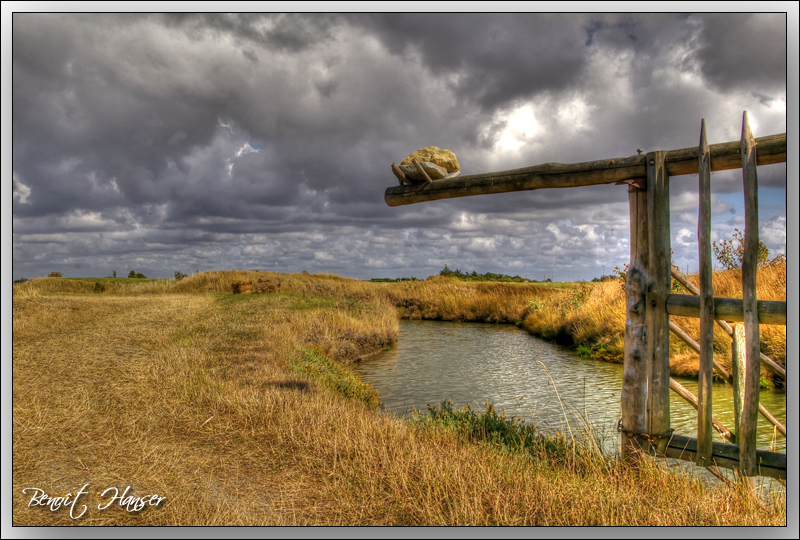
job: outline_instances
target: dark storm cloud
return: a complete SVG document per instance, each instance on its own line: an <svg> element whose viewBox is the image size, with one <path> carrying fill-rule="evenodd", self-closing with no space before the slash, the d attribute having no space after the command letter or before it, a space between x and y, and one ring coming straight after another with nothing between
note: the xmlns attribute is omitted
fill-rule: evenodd
<svg viewBox="0 0 800 540"><path fill-rule="evenodd" d="M211 34L217 37L232 37L238 40L271 49L284 50L298 52L330 37L328 30L336 23L337 17L328 15L270 14L239 14L235 13L205 14L173 13L162 15L152 15L157 19L163 20L167 27L181 30L194 39L201 40ZM257 60L258 56L253 49L247 48L241 52L251 60Z"/></svg>
<svg viewBox="0 0 800 540"><path fill-rule="evenodd" d="M699 46L697 53L705 77L718 88L725 90L736 87L763 92L766 99L772 99L785 91L786 81L786 13L759 13L757 14L708 14L703 17L703 31L698 37Z"/></svg>
<svg viewBox="0 0 800 540"><path fill-rule="evenodd" d="M584 22L589 16L558 14L502 14L498 15L466 14L455 15L443 14L379 14L367 18L363 28L374 30L392 53L406 55L420 54L425 65L436 75L449 77L447 84L453 88L456 94L469 102L476 102L486 109L491 109L515 99L535 95L545 91L562 91L576 84L586 59L584 41L588 30Z"/></svg>
<svg viewBox="0 0 800 540"><path fill-rule="evenodd" d="M83 273L103 275L132 266L146 274L169 275L175 270L240 267L337 272L366 278L378 274L427 276L446 264L466 270L589 278L627 260L627 197L624 186L599 186L577 190L551 190L449 200L397 208L386 207L382 191L396 182L388 167L417 148L433 144L455 151L465 174L515 168L549 161L574 162L632 155L636 150L675 149L697 144L701 117L707 120L711 142L738 141L742 110L749 109L756 137L785 131L785 19L775 16L516 14L492 15L246 15L234 14L106 15L28 14L13 16L13 147L14 275L29 277L79 263ZM673 186L675 238L685 238L697 185L677 180ZM741 191L741 176L732 171L715 175L715 194ZM760 185L785 189L785 166L760 168ZM754 40L744 58L749 72L728 51L737 34ZM732 229L727 203L716 202L722 234ZM779 247L783 213L764 227ZM677 242L676 256L688 257L693 248Z"/></svg>

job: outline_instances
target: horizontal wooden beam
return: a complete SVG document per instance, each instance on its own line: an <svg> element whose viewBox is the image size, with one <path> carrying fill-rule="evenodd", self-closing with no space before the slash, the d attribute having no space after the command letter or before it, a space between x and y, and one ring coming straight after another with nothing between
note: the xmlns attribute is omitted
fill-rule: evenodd
<svg viewBox="0 0 800 540"><path fill-rule="evenodd" d="M666 304L667 311L670 315L699 318L700 314L700 296L671 294L667 297ZM743 307L743 301L739 299L733 299L714 297L714 304L715 308L714 319L736 322L744 322ZM786 325L786 302L774 301L762 301L757 301L758 309L758 324L779 324Z"/></svg>
<svg viewBox="0 0 800 540"><path fill-rule="evenodd" d="M787 459L786 454L761 450L756 450L756 460L759 466L759 475L785 480L787 473ZM673 435L666 447L665 455L672 458L690 461L694 461L697 448L697 439L685 436ZM726 443L712 442L712 461L718 466L733 469L739 469L739 445Z"/></svg>
<svg viewBox="0 0 800 540"><path fill-rule="evenodd" d="M388 188L385 193L385 201L391 207L435 200L477 195L552 188L562 188L615 183L646 176L646 155L632 156L571 164L549 163L513 170L463 176L410 186L397 186ZM756 138L758 165L786 162L786 133ZM667 175L671 176L698 173L698 146L668 152L665 159ZM710 146L711 170L716 171L741 168L740 140Z"/></svg>

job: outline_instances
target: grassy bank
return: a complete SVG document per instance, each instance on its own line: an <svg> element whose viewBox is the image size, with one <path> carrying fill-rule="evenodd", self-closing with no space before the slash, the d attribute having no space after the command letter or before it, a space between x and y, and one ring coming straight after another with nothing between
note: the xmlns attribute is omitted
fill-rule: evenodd
<svg viewBox="0 0 800 540"><path fill-rule="evenodd" d="M575 347L583 354L607 361L622 362L624 347L625 301L622 282L582 284L574 290L546 300L541 303L541 308L526 315L522 325L527 330L536 335ZM758 272L757 293L759 300L786 301L786 264L760 268ZM677 337L670 335L670 365L672 375L697 376L699 356ZM786 327L782 325L760 325L761 351L780 364L786 367ZM713 273L714 296L741 299L741 271L725 271ZM730 371L731 367L731 339L719 326L715 325L714 334L715 358ZM696 338L699 334L699 318L671 317L672 321ZM762 367L762 374L766 380L776 380L774 372ZM674 282L673 291L679 294L691 294ZM697 276L687 276L694 284L698 284Z"/></svg>
<svg viewBox="0 0 800 540"><path fill-rule="evenodd" d="M233 282L263 279L279 281L284 292L344 299L353 302L373 302L393 304L400 318L517 324L534 335L572 347L581 354L605 361L622 362L624 346L624 290L621 282L581 283L500 283L463 281L455 278L439 277L425 281L365 282L324 274L281 274L233 270L200 273L178 281L171 279L138 281L119 278L111 282L49 278L40 278L14 286L15 295L36 294L40 292L59 293L86 293L112 295L138 295L188 293L231 293ZM758 269L758 299L786 301L786 267L785 263ZM670 336L671 367L673 375L696 376L698 369L698 355L678 338ZM762 325L761 330L762 352L782 365L786 366L786 327L781 325ZM713 277L715 296L742 299L740 271L714 272ZM731 341L721 328L715 326L714 349L717 360L730 371ZM692 336L699 336L699 319L671 317ZM767 381L779 381L771 371L763 367L762 374ZM677 284L673 292L687 294ZM355 326L348 331L357 335ZM696 276L688 277L697 284Z"/></svg>
<svg viewBox="0 0 800 540"><path fill-rule="evenodd" d="M346 362L387 346L397 335L396 303L404 298L416 298L418 313L436 318L492 316L511 323L530 309L531 289L504 289L481 283L463 291L460 284L432 283L427 290L408 288L414 283L374 284L321 275L270 275L283 283L279 294L231 295L231 281L260 277L244 271L197 274L161 289L147 283L116 291L48 290L68 286L40 279L14 287L14 355L13 523L17 525L298 525L785 525L785 498L765 510L748 494L723 485L711 489L686 476L665 471L649 460L637 468L625 467L587 447L556 440L544 445L507 443L531 440L508 432L492 410L481 417L445 410L413 424L379 414L369 389L346 369ZM60 497L88 483L87 515L75 522L67 511L30 507L21 490L33 486ZM130 514L118 506L99 512L100 490L130 486L135 496L156 493L167 498L161 506ZM460 291L471 298L458 306L447 297ZM540 303L560 301L549 290L536 297Z"/></svg>

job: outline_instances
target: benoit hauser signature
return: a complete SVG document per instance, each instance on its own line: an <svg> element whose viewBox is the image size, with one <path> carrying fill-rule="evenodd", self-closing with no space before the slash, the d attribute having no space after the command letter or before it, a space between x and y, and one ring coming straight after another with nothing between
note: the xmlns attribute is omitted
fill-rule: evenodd
<svg viewBox="0 0 800 540"><path fill-rule="evenodd" d="M26 495L28 491L34 491L28 506L49 506L51 511L55 511L63 507L69 506L71 519L79 519L86 511L88 506L82 505L83 510L78 515L74 514L77 503L81 496L90 493L84 490L90 485L86 483L73 498L71 492L62 497L51 497L43 490L39 488L26 488L21 491ZM104 510L108 508L116 501L129 512L134 512L142 510L148 505L157 507L165 498L156 494L139 497L128 496L129 485L121 495L116 487L109 487L100 494L101 498L113 491L113 495L107 503L98 505L98 510Z"/></svg>

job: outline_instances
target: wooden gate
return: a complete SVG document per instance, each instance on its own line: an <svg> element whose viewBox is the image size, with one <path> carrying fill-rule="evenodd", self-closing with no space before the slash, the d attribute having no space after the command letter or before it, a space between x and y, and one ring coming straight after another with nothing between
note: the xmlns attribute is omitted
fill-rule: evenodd
<svg viewBox="0 0 800 540"><path fill-rule="evenodd" d="M786 162L786 133L753 139L745 110L741 140L708 146L704 119L701 123L700 144L696 147L573 164L548 163L520 169L459 177L388 188L384 194L387 205L396 206L449 198L540 189L576 187L611 183L628 185L631 235L631 256L626 283L626 323L620 423L623 457L631 457L641 452L693 461L719 474L715 467L734 468L746 479L759 475L786 479L786 454L756 450L757 413L761 412L785 438L786 430L759 402L760 362L785 377L785 369L760 353L759 324L786 324L786 302L757 301L756 280L758 241L757 165ZM745 199L745 240L742 276L743 300L714 297L711 281L710 202L710 173L716 171L742 168ZM669 207L669 176L699 174L699 204L698 237L700 272L699 290L671 266ZM700 353L700 366L697 398L670 377L669 336L671 331ZM712 416L712 371L734 387L735 435ZM670 388L698 409L698 438L675 435L670 426ZM716 320L734 340L733 375L729 374L713 359L713 326ZM697 342L669 320L669 315L700 318L700 336ZM694 295L670 294L673 277ZM716 429L727 439L738 444L711 442L712 429ZM740 325L732 329L725 321L744 322L743 347Z"/></svg>

